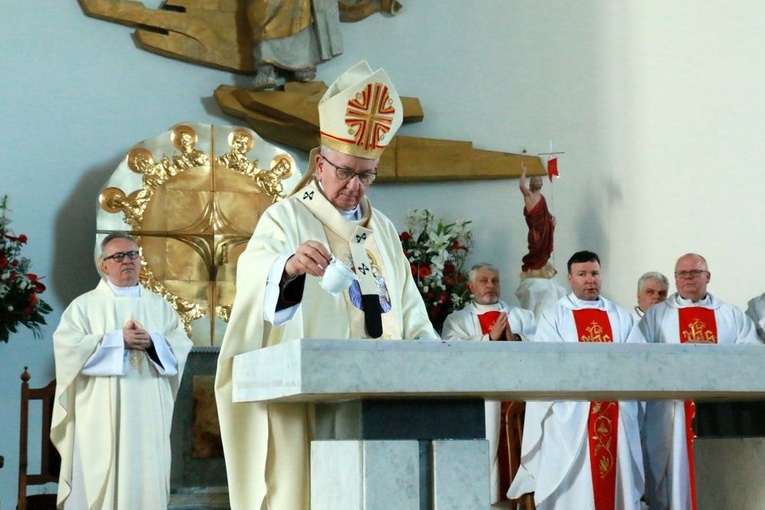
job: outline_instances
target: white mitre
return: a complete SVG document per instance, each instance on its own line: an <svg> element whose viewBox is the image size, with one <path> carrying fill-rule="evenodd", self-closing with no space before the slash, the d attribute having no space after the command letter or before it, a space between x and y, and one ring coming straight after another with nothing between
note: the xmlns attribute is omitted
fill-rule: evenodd
<svg viewBox="0 0 765 510"><path fill-rule="evenodd" d="M373 72L366 61L361 61L337 78L328 89L319 103L320 136L322 145L348 155L377 160L393 138L403 121L403 106L399 96L385 71L381 68Z"/></svg>

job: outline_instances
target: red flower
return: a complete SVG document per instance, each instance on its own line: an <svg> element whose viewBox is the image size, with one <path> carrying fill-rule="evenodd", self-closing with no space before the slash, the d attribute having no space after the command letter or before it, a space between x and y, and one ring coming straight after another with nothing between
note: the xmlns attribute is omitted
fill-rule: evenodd
<svg viewBox="0 0 765 510"><path fill-rule="evenodd" d="M43 293L46 289L45 285L40 282L37 275L32 273L28 273L27 276L32 284L33 284L34 288L33 292L38 293Z"/></svg>
<svg viewBox="0 0 765 510"><path fill-rule="evenodd" d="M430 318L435 328L440 330L446 317L456 306L460 306L467 298L468 292L464 285L468 275L462 269L471 244L471 237L462 223L447 224L443 219L434 216L428 209L420 214L414 214L411 219L424 223L424 228L416 238L410 228L398 234L405 254L410 264L412 273L416 280ZM439 284L433 286L431 280L435 278L434 267L431 263L432 251L430 241L437 237L440 243L443 238L447 244L443 268L439 267Z"/></svg>
<svg viewBox="0 0 765 510"><path fill-rule="evenodd" d="M30 261L20 255L21 247L28 242L28 237L23 234L17 236L4 228L9 221L7 214L7 196L1 196L0 201L0 256L0 273L2 277L0 282L7 291L0 299L0 306L4 311L0 313L0 342L8 342L10 334L16 332L19 325L29 328L36 337L41 337L42 333L41 325L47 324L42 315L50 313L53 309L38 295L46 289L38 275L32 273L26 274Z"/></svg>

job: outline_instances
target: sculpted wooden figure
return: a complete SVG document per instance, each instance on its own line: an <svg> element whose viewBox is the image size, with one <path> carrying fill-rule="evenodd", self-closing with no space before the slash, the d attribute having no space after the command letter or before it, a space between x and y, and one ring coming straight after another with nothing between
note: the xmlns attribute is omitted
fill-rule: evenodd
<svg viewBox="0 0 765 510"><path fill-rule="evenodd" d="M321 14L323 41L327 46L332 38L332 49L323 53L328 58L300 57L301 62L313 61L313 73L316 64L342 52L342 44L337 26L341 22L356 22L378 12L394 15L402 6L396 0L353 0L342 2L327 0L218 0L214 2L203 0L168 0L158 9L147 8L141 2L130 0L78 0L86 15L134 27L137 42L142 49L166 56L206 66L244 73L254 73L259 65L275 65L273 51L287 51L295 55L317 50L308 47L310 35L315 35L310 13L312 8ZM307 65L293 62L285 64L287 70L297 72L297 76L290 74L285 78L306 80L314 79ZM259 47L261 41L298 33L307 32L285 43L282 39L279 49ZM269 19L268 23L262 23L261 19Z"/></svg>
<svg viewBox="0 0 765 510"><path fill-rule="evenodd" d="M317 65L343 52L338 23L360 21L375 13L395 14L403 7L395 0L230 0L168 0L158 9L148 8L137 0L78 0L83 10L89 16L135 27L135 39L141 48L161 55L215 68L255 75L252 89L221 85L215 92L215 98L223 112L244 120L261 136L306 152L318 145L318 101L326 89L325 83L313 81ZM522 163L526 164L529 175L544 175L544 169L539 157L474 149L471 142L397 136L380 162L378 180L382 181L430 181L507 178L520 176ZM417 98L402 98L406 122L422 121L423 113ZM177 143L189 144L182 137Z"/></svg>

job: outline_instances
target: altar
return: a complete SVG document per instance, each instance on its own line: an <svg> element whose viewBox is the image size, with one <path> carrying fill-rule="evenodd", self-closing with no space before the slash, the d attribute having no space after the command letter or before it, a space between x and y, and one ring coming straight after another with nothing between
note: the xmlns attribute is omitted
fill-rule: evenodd
<svg viewBox="0 0 765 510"><path fill-rule="evenodd" d="M370 498L394 482L406 485L397 492L412 495L395 508L488 508L488 467L485 440L470 433L450 439L439 433L438 413L431 413L434 429L426 445L416 438L391 440L393 432L381 439L366 438L363 424L366 407L382 407L402 400L410 406L439 404L461 406L465 421L479 420L476 399L518 400L647 400L683 399L699 402L765 400L765 378L761 377L765 348L760 345L637 344L585 343L392 341L300 339L236 356L233 369L233 401L310 402L340 406L335 418L334 436L317 437L312 446L312 509L328 508L332 498L345 498L344 508L369 508ZM735 508L756 508L745 503L764 500L756 484L744 484L717 474L732 471L760 476L765 462L757 454L764 446L762 438L726 444L726 450L740 451L735 471L718 456L720 443L698 444L697 479L718 481L699 485L699 508L723 508L738 500ZM471 478L462 478L464 470L449 478L450 471L457 466L472 465ZM398 423L377 415L371 422ZM379 462L388 462L389 470L379 470Z"/></svg>

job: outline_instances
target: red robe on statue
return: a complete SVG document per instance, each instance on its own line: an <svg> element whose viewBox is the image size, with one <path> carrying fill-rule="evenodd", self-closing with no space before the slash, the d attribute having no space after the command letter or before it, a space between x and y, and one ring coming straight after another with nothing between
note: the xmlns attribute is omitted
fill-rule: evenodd
<svg viewBox="0 0 765 510"><path fill-rule="evenodd" d="M528 236L528 254L523 257L522 262L522 271L526 271L544 268L553 252L553 243L554 227L553 218L547 207L545 197L541 196L540 200L529 213L524 206L523 213L529 229Z"/></svg>

